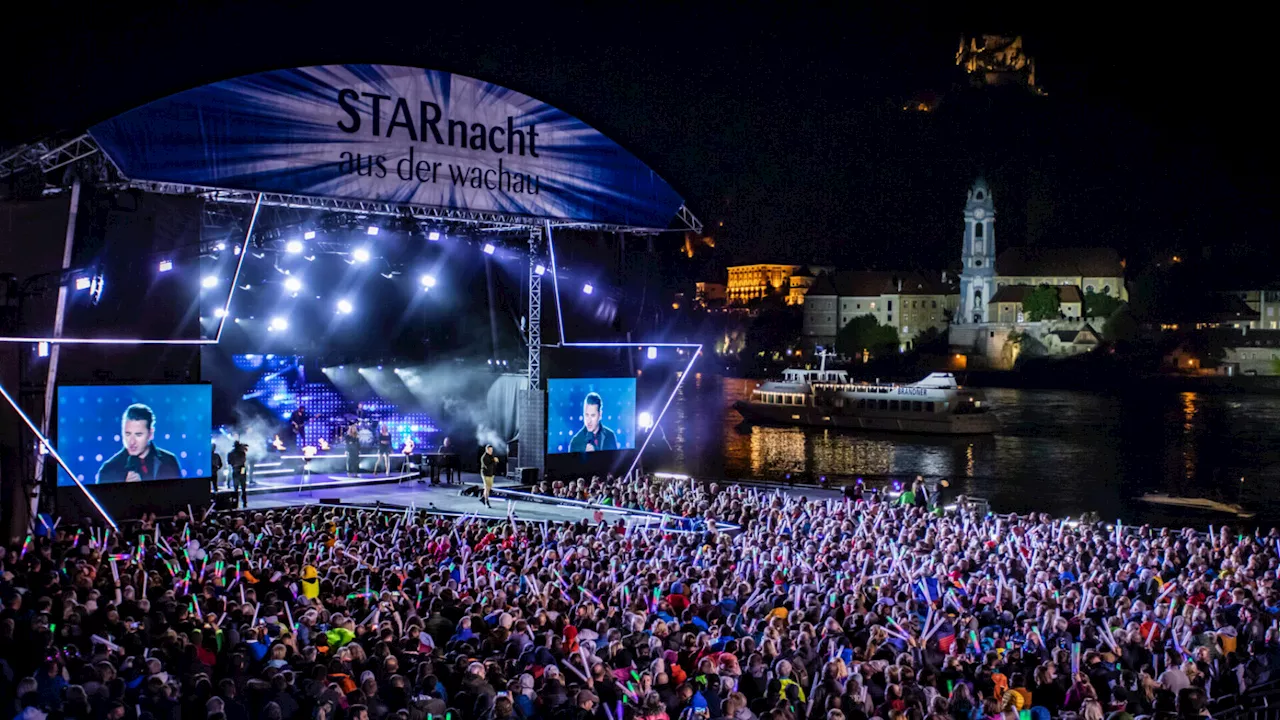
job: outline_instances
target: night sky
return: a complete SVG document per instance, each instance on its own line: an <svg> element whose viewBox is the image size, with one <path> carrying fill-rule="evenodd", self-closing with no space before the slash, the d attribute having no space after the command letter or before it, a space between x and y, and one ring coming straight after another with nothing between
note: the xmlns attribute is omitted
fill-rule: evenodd
<svg viewBox="0 0 1280 720"><path fill-rule="evenodd" d="M955 2L942 12L922 5L894 17L786 3L748 12L647 3L625 15L546 4L501 5L417 3L208 3L196 9L136 4L128 10L45 1L37 27L6 83L7 110L0 119L0 147L59 131L75 132L106 117L182 89L260 70L325 63L370 62L440 68L492 81L542 99L586 120L645 160L679 190L717 237L717 249L701 258L694 274L725 263L770 260L822 261L847 267L938 268L957 262L964 191L979 171L992 182L998 208L998 244L1113 245L1135 264L1176 251L1202 260L1210 247L1206 268L1268 268L1276 236L1276 145L1271 104L1271 43L1257 30L1195 14L1143 28L1072 3L1073 17L982 14ZM1048 98L964 90L953 62L961 32L1022 34ZM903 113L901 104L929 92L943 99L935 113ZM26 33L20 22L11 28L10 39ZM672 235L663 246L673 251L680 239Z"/></svg>

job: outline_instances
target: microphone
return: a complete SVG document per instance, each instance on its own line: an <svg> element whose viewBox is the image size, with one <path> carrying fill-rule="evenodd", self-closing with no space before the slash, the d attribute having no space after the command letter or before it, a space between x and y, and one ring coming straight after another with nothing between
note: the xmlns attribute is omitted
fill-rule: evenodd
<svg viewBox="0 0 1280 720"><path fill-rule="evenodd" d="M140 477L142 474L142 467L141 460L136 456L130 455L126 458L125 467L126 474L130 472L137 473Z"/></svg>

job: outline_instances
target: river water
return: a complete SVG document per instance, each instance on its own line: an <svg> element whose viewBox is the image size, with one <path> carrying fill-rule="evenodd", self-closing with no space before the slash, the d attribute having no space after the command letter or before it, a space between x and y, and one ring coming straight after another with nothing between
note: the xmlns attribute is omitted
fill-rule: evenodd
<svg viewBox="0 0 1280 720"><path fill-rule="evenodd" d="M1108 521L1120 518L1125 524L1194 525L1222 524L1280 526L1280 396L1184 393L1165 390L1135 391L1115 395L1070 391L988 389L984 391L1001 427L993 437L955 438L745 425L732 404L747 397L757 381L702 375L691 378L681 389L647 455L647 467L677 470L700 476L812 483L848 484L860 477L873 484L923 475L948 480L949 491L987 498L996 512L1046 512L1060 516L1095 511ZM1151 504L1137 499L1145 493L1165 493L1241 504L1257 516L1245 521L1213 512Z"/></svg>

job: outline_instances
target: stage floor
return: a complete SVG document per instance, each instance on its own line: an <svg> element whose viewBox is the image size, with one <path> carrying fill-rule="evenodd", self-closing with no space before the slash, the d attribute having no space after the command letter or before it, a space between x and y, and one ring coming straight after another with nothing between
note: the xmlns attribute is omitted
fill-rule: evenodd
<svg viewBox="0 0 1280 720"><path fill-rule="evenodd" d="M343 505L369 505L380 503L385 506L407 507L411 504L420 509L444 513L473 514L480 517L505 518L510 507L520 521L593 521L598 509L609 523L625 517L628 522L652 522L650 518L637 516L611 508L600 508L506 499L496 495L491 498L492 508L485 507L477 497L462 497L462 489L480 486L479 474L463 474L463 485L441 485L419 484L414 480L396 481L394 477L352 479L345 476L326 476L326 485L300 489L294 476L274 477L275 487L266 487L260 478L257 488L249 488L249 509L264 509L314 504L323 499L335 499ZM516 488L520 483L506 478L497 478L494 488Z"/></svg>

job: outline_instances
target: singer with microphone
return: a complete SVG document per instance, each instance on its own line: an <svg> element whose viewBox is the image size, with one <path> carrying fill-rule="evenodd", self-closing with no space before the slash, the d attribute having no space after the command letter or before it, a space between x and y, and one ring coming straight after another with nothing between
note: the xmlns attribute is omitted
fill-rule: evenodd
<svg viewBox="0 0 1280 720"><path fill-rule="evenodd" d="M584 400L583 409L583 419L584 427L577 432L570 440L570 452L584 452L618 450L618 445L615 433L610 429L601 424L602 414L602 398L597 392L589 392Z"/></svg>
<svg viewBox="0 0 1280 720"><path fill-rule="evenodd" d="M95 479L95 483L133 482L182 478L181 469L176 455L154 446L155 416L150 407L142 404L133 404L127 408L122 417L121 439L123 448L102 464Z"/></svg>

